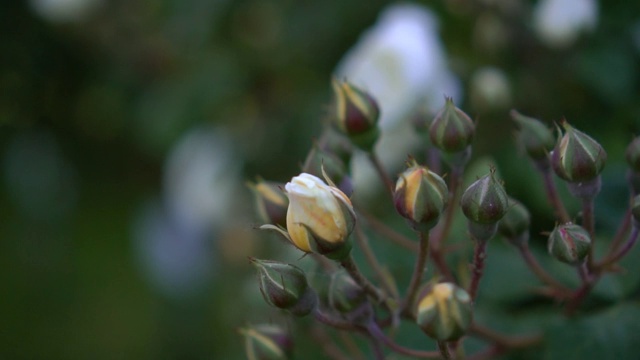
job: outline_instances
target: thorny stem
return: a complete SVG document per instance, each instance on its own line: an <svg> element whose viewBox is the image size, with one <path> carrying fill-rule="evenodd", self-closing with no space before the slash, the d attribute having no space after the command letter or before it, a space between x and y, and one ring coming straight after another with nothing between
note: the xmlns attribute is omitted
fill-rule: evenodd
<svg viewBox="0 0 640 360"><path fill-rule="evenodd" d="M398 296L393 286L389 281L387 276L375 255L364 232L360 226L356 226L356 240L364 255L367 262L376 274L381 283L388 294L393 294L394 296Z"/></svg>
<svg viewBox="0 0 640 360"><path fill-rule="evenodd" d="M353 333L346 331L339 331L338 334L339 337L351 358L354 359L365 359L365 355L354 340L353 337Z"/></svg>
<svg viewBox="0 0 640 360"><path fill-rule="evenodd" d="M433 240L434 246L439 250L443 241L444 241L448 238L457 206L457 199L459 198L460 194L462 179L464 168L459 166L452 167L449 189L450 196L442 225Z"/></svg>
<svg viewBox="0 0 640 360"><path fill-rule="evenodd" d="M571 299L567 304L565 308L565 314L568 316L572 316L575 312L581 303L590 291L593 286L595 282L595 278L594 280L585 282L583 284L574 294Z"/></svg>
<svg viewBox="0 0 640 360"><path fill-rule="evenodd" d="M337 329L346 330L358 330L358 327L352 323L344 320L333 317L323 312L317 307L313 312L313 314L316 320L322 323L330 326Z"/></svg>
<svg viewBox="0 0 640 360"><path fill-rule="evenodd" d="M439 174L441 173L441 158L439 150L435 148L430 146L426 151L426 159L427 165L431 171L432 171Z"/></svg>
<svg viewBox="0 0 640 360"><path fill-rule="evenodd" d="M455 282L455 278L454 278L453 274L448 266L441 250L441 248L437 248L430 244L431 257L435 266L442 277L445 281Z"/></svg>
<svg viewBox="0 0 640 360"><path fill-rule="evenodd" d="M608 267L623 258L634 246L640 234L640 227L634 225L632 230L625 244L614 254L607 257L597 264L594 264L592 274L590 275L583 266L579 267L579 272L583 282L581 287L576 290L565 308L565 314L568 316L572 316L575 312L581 303L602 275L603 272L607 270Z"/></svg>
<svg viewBox="0 0 640 360"><path fill-rule="evenodd" d="M407 290L401 311L409 311L413 304L425 270L425 267L428 256L429 246L429 231L425 231L420 233L420 247L413 272L408 289Z"/></svg>
<svg viewBox="0 0 640 360"><path fill-rule="evenodd" d="M475 336L492 342L501 347L514 349L523 348L535 345L541 342L543 338L541 334L522 336L510 336L504 335L483 326L474 323L469 327L468 333Z"/></svg>
<svg viewBox="0 0 640 360"><path fill-rule="evenodd" d="M387 173L375 152L371 151L368 155L369 158L380 178L383 182L392 196L394 192L394 185L391 179Z"/></svg>
<svg viewBox="0 0 640 360"><path fill-rule="evenodd" d="M484 261L486 257L486 251L487 241L478 240L474 238L476 244L475 245L474 258L472 266L472 277L468 292L472 300L475 300L480 280L483 274L484 265Z"/></svg>
<svg viewBox="0 0 640 360"><path fill-rule="evenodd" d="M589 272L587 266L587 262L577 265L578 273L583 284L575 291L566 305L565 310L565 314L568 316L572 316L575 312L581 303L588 294L599 278L600 274L596 274L592 277Z"/></svg>
<svg viewBox="0 0 640 360"><path fill-rule="evenodd" d="M582 225L588 232L591 238L591 245L589 248L588 263L587 265L590 270L594 268L595 262L594 256L595 242L595 230L594 207L594 200L592 196L588 198L582 198Z"/></svg>
<svg viewBox="0 0 640 360"><path fill-rule="evenodd" d="M609 249L609 254L613 254L616 250L617 251L629 229L631 223L632 215L630 207L626 212L622 221L619 226L613 239L610 244Z"/></svg>
<svg viewBox="0 0 640 360"><path fill-rule="evenodd" d="M551 287L557 292L560 293L565 294L572 291L558 281L553 277L542 267L534 256L531 252L528 244L525 243L517 247L526 263L534 274L542 281Z"/></svg>
<svg viewBox="0 0 640 360"><path fill-rule="evenodd" d="M372 349L376 360L385 360L385 357L384 352L380 344L376 338L372 336L370 336L370 343L371 349Z"/></svg>
<svg viewBox="0 0 640 360"><path fill-rule="evenodd" d="M401 234L397 232L393 229L370 214L366 212L361 209L357 209L358 213L363 216L365 220L374 231L402 247L413 252L417 252L419 250L417 244L413 241Z"/></svg>
<svg viewBox="0 0 640 360"><path fill-rule="evenodd" d="M615 253L618 248L621 244L631 225L632 215L632 208L633 200L637 194L633 186L635 174L632 170L629 170L627 177L627 181L629 185L629 192L630 196L629 201L629 205L622 221L619 226L613 239L610 243L608 254L610 255Z"/></svg>
<svg viewBox="0 0 640 360"><path fill-rule="evenodd" d="M632 206L633 198L637 195L631 186L630 189L630 197L629 206L625 213L624 217L619 226L609 246L608 252L604 259L594 266L595 267L594 272L599 273L608 270L608 267L616 262L626 255L626 254L634 245L638 236L638 225L635 221L632 230L623 246L623 243L624 238L632 224Z"/></svg>
<svg viewBox="0 0 640 360"><path fill-rule="evenodd" d="M487 360L494 359L501 354L505 352L505 348L502 347L494 344L486 349L467 357L467 360Z"/></svg>
<svg viewBox="0 0 640 360"><path fill-rule="evenodd" d="M414 357L419 358L440 358L441 353L438 351L424 351L407 348L400 345L386 335L375 322L371 321L367 326L367 329L370 335L374 338L379 341L386 346L396 352L400 354Z"/></svg>
<svg viewBox="0 0 640 360"><path fill-rule="evenodd" d="M585 263L583 263L578 265L577 266L577 270L581 280L583 284L589 282L590 279L589 272Z"/></svg>
<svg viewBox="0 0 640 360"><path fill-rule="evenodd" d="M451 360L452 358L451 354L448 347L447 343L443 341L438 341L437 343L439 351L443 358L447 360Z"/></svg>
<svg viewBox="0 0 640 360"><path fill-rule="evenodd" d="M571 221L566 209L565 209L564 205L559 196L554 180L553 180L551 168L548 166L537 166L537 168L540 172L542 176L546 195L549 202L561 223L566 223Z"/></svg>
<svg viewBox="0 0 640 360"><path fill-rule="evenodd" d="M331 359L336 360L349 360L354 358L354 357L344 354L341 349L336 346L334 341L328 335L323 327L319 326L316 326L312 328L311 334L317 341L322 347L324 351ZM360 358L356 358L354 359L362 359Z"/></svg>
<svg viewBox="0 0 640 360"><path fill-rule="evenodd" d="M384 296L379 289L378 289L365 277L362 274L358 268L351 255L350 254L347 258L343 259L340 263L350 275L363 289L366 292L374 298L376 302L380 302L384 300Z"/></svg>

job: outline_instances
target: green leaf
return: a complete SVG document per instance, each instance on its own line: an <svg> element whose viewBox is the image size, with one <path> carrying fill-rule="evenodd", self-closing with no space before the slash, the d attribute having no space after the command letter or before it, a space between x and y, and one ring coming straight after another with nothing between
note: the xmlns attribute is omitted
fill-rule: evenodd
<svg viewBox="0 0 640 360"><path fill-rule="evenodd" d="M562 323L551 327L547 333L542 359L584 360L589 359L636 359L640 353L640 342L637 337L640 332L640 303L623 303L600 313L587 317L567 320Z"/></svg>

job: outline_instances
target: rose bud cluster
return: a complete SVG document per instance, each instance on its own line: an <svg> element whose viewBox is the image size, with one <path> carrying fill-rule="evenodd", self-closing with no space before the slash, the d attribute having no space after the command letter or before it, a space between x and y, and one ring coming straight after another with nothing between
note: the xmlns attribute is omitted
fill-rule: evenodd
<svg viewBox="0 0 640 360"><path fill-rule="evenodd" d="M418 326L429 336L439 341L454 341L462 337L472 322L472 300L468 293L463 289L452 283L438 283L429 289L418 301L416 319Z"/></svg>
<svg viewBox="0 0 640 360"><path fill-rule="evenodd" d="M346 81L342 82L334 79L332 83L335 97L335 118L338 129L350 138L353 144L366 151L370 152L378 139L380 133L378 125L380 110L376 100L369 94L363 90Z"/></svg>
<svg viewBox="0 0 640 360"><path fill-rule="evenodd" d="M293 358L293 341L289 333L281 327L273 324L259 324L238 330L245 337L245 353L248 360L288 360Z"/></svg>
<svg viewBox="0 0 640 360"><path fill-rule="evenodd" d="M395 206L400 215L406 218L414 229L418 231L427 231L432 228L437 224L439 218L447 204L448 198L448 189L446 184L441 177L424 166L419 166L414 160L407 170L400 175L397 181L394 193L394 200Z"/></svg>
<svg viewBox="0 0 640 360"><path fill-rule="evenodd" d="M548 241L548 252L554 257L562 262L573 265L580 264L588 254L591 244L591 239L587 230L580 226L572 223L568 223L556 226L549 236Z"/></svg>
<svg viewBox="0 0 640 360"><path fill-rule="evenodd" d="M259 286L262 294L266 302L275 307L288 311L297 316L303 316L308 314L316 308L317 304L317 294L308 284L305 273L299 268L293 265L276 261L262 260L251 258L249 259L255 266L258 272Z"/></svg>
<svg viewBox="0 0 640 360"><path fill-rule="evenodd" d="M356 216L350 200L343 192L332 184L328 185L318 177L303 172L285 185L286 194L289 199L289 204L286 221L287 226L286 230L272 225L262 225L261 229L275 230L284 236L297 248L308 253L317 253L338 260L347 257L351 249L349 237L354 228Z"/></svg>

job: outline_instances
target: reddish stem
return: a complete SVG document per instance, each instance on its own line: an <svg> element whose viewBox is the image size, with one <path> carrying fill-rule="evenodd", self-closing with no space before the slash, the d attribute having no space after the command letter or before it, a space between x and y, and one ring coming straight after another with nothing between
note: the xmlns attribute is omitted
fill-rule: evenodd
<svg viewBox="0 0 640 360"><path fill-rule="evenodd" d="M486 251L487 241L480 241L476 239L473 264L472 265L472 277L468 292L473 301L475 300L480 280L483 274L484 263L486 256Z"/></svg>

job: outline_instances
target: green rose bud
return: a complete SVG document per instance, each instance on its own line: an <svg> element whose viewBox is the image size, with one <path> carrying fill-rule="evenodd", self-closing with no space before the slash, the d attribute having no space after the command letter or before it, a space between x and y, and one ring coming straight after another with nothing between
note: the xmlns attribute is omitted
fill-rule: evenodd
<svg viewBox="0 0 640 360"><path fill-rule="evenodd" d="M626 159L631 169L635 172L640 172L640 137L636 137L629 145L626 150Z"/></svg>
<svg viewBox="0 0 640 360"><path fill-rule="evenodd" d="M347 274L343 272L337 272L332 278L329 288L328 296L329 304L331 307L341 313L347 313L356 309L367 300L366 292Z"/></svg>
<svg viewBox="0 0 640 360"><path fill-rule="evenodd" d="M441 177L424 166L420 166L413 160L409 168L400 175L395 187L394 198L395 206L398 212L410 222L413 228L420 231L424 230L428 230L435 226L447 203L448 197L448 189L445 182Z"/></svg>
<svg viewBox="0 0 640 360"><path fill-rule="evenodd" d="M416 321L420 328L429 336L439 341L454 341L462 337L472 322L472 300L468 293L463 289L452 283L440 283L435 285L430 289L418 301Z"/></svg>
<svg viewBox="0 0 640 360"><path fill-rule="evenodd" d="M366 151L371 151L379 136L379 132L378 123L380 111L377 102L371 95L348 82L340 82L334 79L332 83L335 96L335 116L338 128L349 137L353 144Z"/></svg>
<svg viewBox="0 0 640 360"><path fill-rule="evenodd" d="M527 241L529 237L529 229L531 221L530 214L526 207L516 200L509 198L509 207L504 217L500 220L498 228L499 233L503 236L510 242L517 246L521 245Z"/></svg>
<svg viewBox="0 0 640 360"><path fill-rule="evenodd" d="M245 338L245 352L249 360L285 360L292 359L292 354L293 342L289 333L277 325L269 324L262 324L240 329L239 331Z"/></svg>
<svg viewBox="0 0 640 360"><path fill-rule="evenodd" d="M446 98L446 102L444 107L435 117L430 126L429 131L431 142L438 148L446 153L456 153L461 152L467 148L471 143L475 132L475 125L469 116L461 110L455 106L451 98Z"/></svg>
<svg viewBox="0 0 640 360"><path fill-rule="evenodd" d="M567 264L576 265L582 262L589 252L591 244L591 239L589 233L581 226L570 223L556 226L549 236L548 241L548 250L551 255L557 259Z"/></svg>
<svg viewBox="0 0 640 360"><path fill-rule="evenodd" d="M309 286L304 272L299 268L293 265L280 262L250 258L250 261L257 267L260 289L266 302L275 307L286 310L297 316L303 316L308 314L315 309L317 302L317 296L314 290Z"/></svg>
<svg viewBox="0 0 640 360"><path fill-rule="evenodd" d="M587 135L571 126L564 119L561 124L565 131L564 135L558 139L552 154L551 163L556 174L561 178L571 183L588 182L597 178L602 171L605 165L607 154L600 144ZM560 128L557 132L561 133Z"/></svg>
<svg viewBox="0 0 640 360"><path fill-rule="evenodd" d="M464 215L472 222L483 224L491 224L496 223L502 219L508 209L508 197L501 183L495 179L495 168L491 168L488 174L471 184L464 192L461 199L461 205Z"/></svg>
<svg viewBox="0 0 640 360"><path fill-rule="evenodd" d="M471 184L464 192L461 199L461 205L463 213L468 220L468 230L475 240L481 241L485 241L493 237L497 231L498 223L508 210L509 205L507 195L502 185L495 178L495 168L491 168L489 173Z"/></svg>
<svg viewBox="0 0 640 360"><path fill-rule="evenodd" d="M286 224L286 216L288 204L288 199L284 193L283 188L284 184L266 181L259 179L254 183L248 183L248 187L252 190L255 200L255 206L261 221L283 226Z"/></svg>
<svg viewBox="0 0 640 360"><path fill-rule="evenodd" d="M511 110L510 114L513 120L518 124L519 130L517 133L517 142L523 145L528 155L534 160L538 160L546 158L553 148L555 144L555 139L551 130L540 121L536 119L521 114L515 110Z"/></svg>

